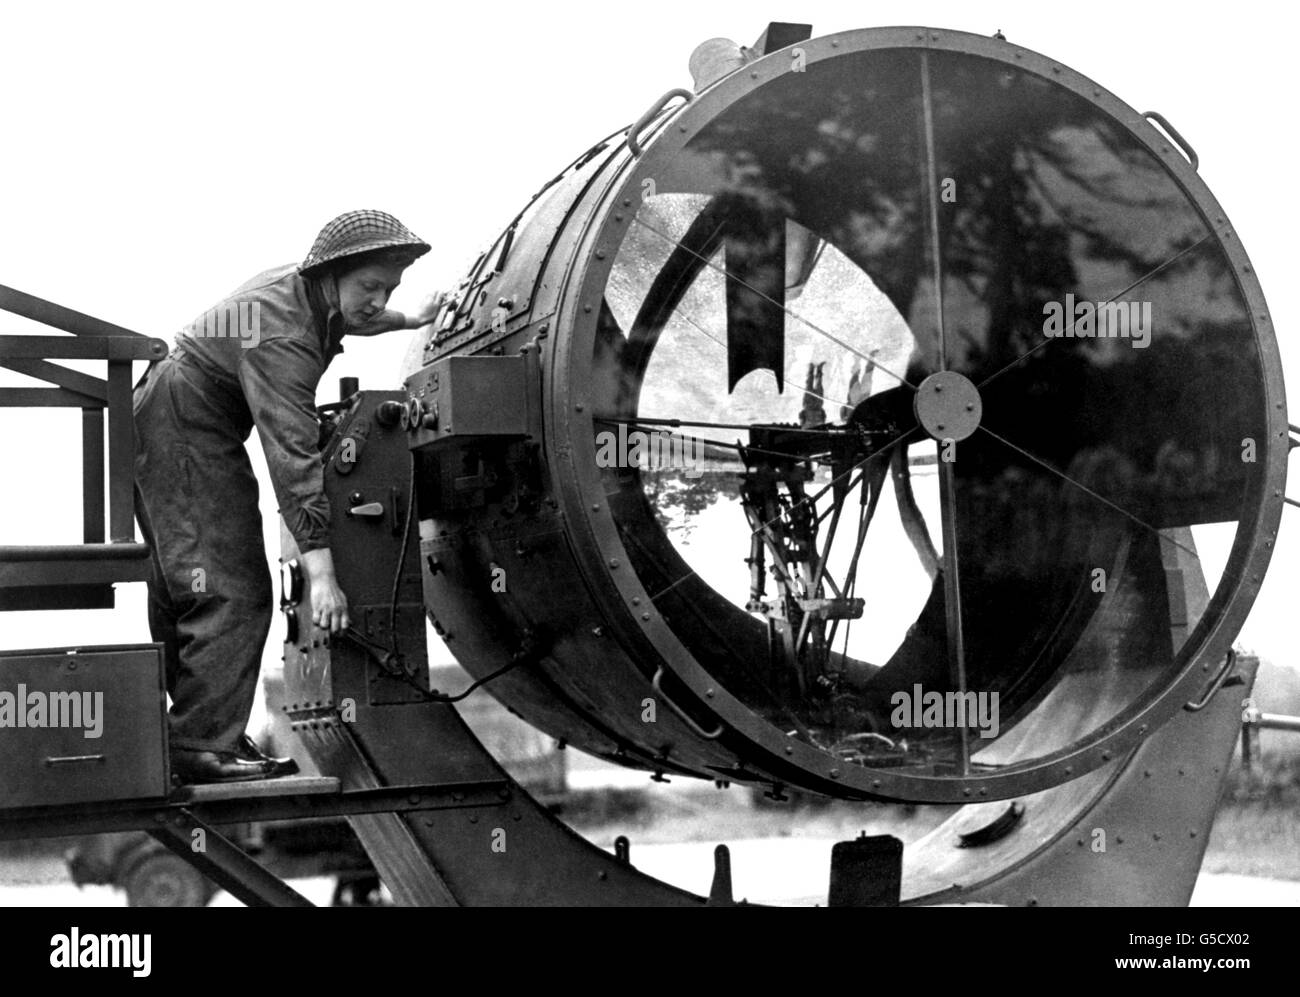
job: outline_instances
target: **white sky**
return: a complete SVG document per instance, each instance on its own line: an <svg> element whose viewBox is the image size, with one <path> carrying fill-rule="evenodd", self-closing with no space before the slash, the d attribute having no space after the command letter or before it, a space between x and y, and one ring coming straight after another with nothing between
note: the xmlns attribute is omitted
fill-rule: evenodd
<svg viewBox="0 0 1300 997"><path fill-rule="evenodd" d="M454 285L466 265L545 180L593 141L636 117L663 91L690 83L686 60L697 42L720 34L750 44L770 19L812 22L816 34L873 25L920 24L990 34L1000 27L1014 43L1042 52L1091 77L1138 109L1161 111L1198 148L1202 176L1220 200L1250 253L1268 298L1293 391L1300 350L1289 346L1298 314L1290 290L1298 214L1291 171L1297 161L1293 40L1282 4L1137 3L802 2L512 3L225 3L208 5L24 3L0 2L0 282L164 339L254 272L302 257L321 223L345 209L374 206L394 213L434 246L409 272L392 305L412 309L425 291ZM80 540L78 413L0 413L7 457L0 500L0 544ZM142 585L121 587L115 611L0 615L0 647L147 640ZM1245 635L1246 643L1283 662L1290 656L1299 530L1287 510L1272 570ZM355 374L369 387L395 387L408 332L354 341L321 384L321 401L334 399L339 375ZM256 443L270 558L278 552L273 500ZM0 332L37 330L1 314ZM277 623L266 659L280 656ZM0 385L29 383L0 373Z"/></svg>

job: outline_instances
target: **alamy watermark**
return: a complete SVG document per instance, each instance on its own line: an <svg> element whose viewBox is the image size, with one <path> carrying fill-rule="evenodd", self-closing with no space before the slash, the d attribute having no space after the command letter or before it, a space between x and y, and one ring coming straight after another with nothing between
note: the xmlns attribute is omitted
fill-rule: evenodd
<svg viewBox="0 0 1300 997"><path fill-rule="evenodd" d="M210 309L185 328L183 332L191 338L238 338L245 349L257 346L260 341L260 302L234 301L227 302Z"/></svg>
<svg viewBox="0 0 1300 997"><path fill-rule="evenodd" d="M897 729L961 728L968 727L979 729L979 737L986 739L997 738L999 730L999 694L995 691L940 692L936 691L924 692L920 684L915 684L911 692L901 690L891 695L891 724Z"/></svg>
<svg viewBox="0 0 1300 997"><path fill-rule="evenodd" d="M1043 307L1044 319L1043 332L1048 338L1129 338L1134 348L1146 348L1150 342L1152 326L1152 305L1150 301L1132 302L1112 301L1095 303L1085 300L1076 302L1074 294L1067 294L1064 303L1057 301L1046 302Z"/></svg>
<svg viewBox="0 0 1300 997"><path fill-rule="evenodd" d="M19 683L16 692L0 690L0 728L81 728L86 739L98 739L103 733L103 692L76 691L56 692L29 690L26 685Z"/></svg>
<svg viewBox="0 0 1300 997"><path fill-rule="evenodd" d="M50 938L50 965L54 968L123 968L131 970L133 976L139 978L148 977L151 972L151 933L125 933L117 934L83 933L74 925L67 934L57 933Z"/></svg>
<svg viewBox="0 0 1300 997"><path fill-rule="evenodd" d="M596 465L602 468L626 468L635 466L645 470L683 467L686 478L696 479L703 474L705 457L704 444L700 439L662 431L628 430L627 424L619 424L617 433L607 429L596 434Z"/></svg>

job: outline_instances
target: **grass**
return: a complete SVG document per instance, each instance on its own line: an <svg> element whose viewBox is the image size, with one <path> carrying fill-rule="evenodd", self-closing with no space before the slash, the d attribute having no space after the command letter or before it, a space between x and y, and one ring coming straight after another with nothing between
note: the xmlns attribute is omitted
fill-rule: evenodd
<svg viewBox="0 0 1300 997"><path fill-rule="evenodd" d="M1266 748L1255 772L1248 772L1236 764L1230 772L1208 845L1203 867L1206 872L1261 876L1300 881L1300 754L1294 753L1294 735Z"/></svg>
<svg viewBox="0 0 1300 997"><path fill-rule="evenodd" d="M702 785L699 789L665 794L639 789L571 794L560 813L561 819L596 844L609 849L617 835L628 834L634 845L685 842L717 843L759 837L824 837L845 840L854 837L868 820L877 834L887 830L910 842L947 818L950 807L853 804L796 795L787 804L769 802L756 792L737 787L722 792ZM1236 765L1231 769L1207 847L1203 871L1300 881L1300 756L1290 753L1295 744L1283 742L1265 753L1254 774Z"/></svg>

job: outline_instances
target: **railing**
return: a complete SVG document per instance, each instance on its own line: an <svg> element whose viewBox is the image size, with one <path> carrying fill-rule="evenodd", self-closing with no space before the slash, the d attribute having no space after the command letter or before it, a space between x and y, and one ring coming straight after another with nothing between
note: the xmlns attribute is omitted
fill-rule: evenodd
<svg viewBox="0 0 1300 997"><path fill-rule="evenodd" d="M0 609L83 608L112 606L111 582L141 580L147 576L148 547L136 541L134 523L134 427L132 405L132 362L157 360L168 354L166 343L13 289L0 284L0 309L68 333L73 336L0 335L0 366L48 383L50 387L0 388L0 407L74 407L82 409L83 544L58 546L0 546ZM60 359L106 360L107 379L96 378L49 361ZM107 415L108 441L107 466L105 460L104 429ZM108 497L107 511L104 499L106 473Z"/></svg>

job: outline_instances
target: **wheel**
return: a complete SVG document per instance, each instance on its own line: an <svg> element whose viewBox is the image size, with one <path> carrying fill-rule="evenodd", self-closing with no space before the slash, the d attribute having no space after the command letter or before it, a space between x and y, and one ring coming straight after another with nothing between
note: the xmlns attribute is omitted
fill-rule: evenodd
<svg viewBox="0 0 1300 997"><path fill-rule="evenodd" d="M193 867L177 856L161 850L145 856L135 863L125 877L124 884L128 899L128 905L134 907L202 907L208 904L216 892L216 887Z"/></svg>

